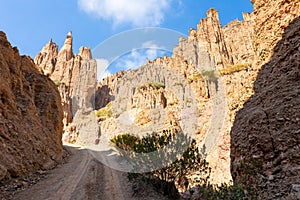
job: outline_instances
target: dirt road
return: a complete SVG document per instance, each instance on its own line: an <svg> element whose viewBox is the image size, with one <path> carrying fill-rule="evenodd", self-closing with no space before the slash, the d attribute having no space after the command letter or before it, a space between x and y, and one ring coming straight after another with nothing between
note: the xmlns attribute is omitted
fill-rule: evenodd
<svg viewBox="0 0 300 200"><path fill-rule="evenodd" d="M41 181L29 188L14 195L13 199L20 200L68 200L72 199L77 200L85 199L114 200L141 199L145 200L149 199L166 199L164 197L149 188L148 187L149 193L144 191L145 196L133 196L132 185L133 184L128 181L126 173L114 170L104 165L97 160L89 153L89 150L74 146L68 146L65 148L69 151L70 155L65 164L63 164L48 172L47 178Z"/></svg>

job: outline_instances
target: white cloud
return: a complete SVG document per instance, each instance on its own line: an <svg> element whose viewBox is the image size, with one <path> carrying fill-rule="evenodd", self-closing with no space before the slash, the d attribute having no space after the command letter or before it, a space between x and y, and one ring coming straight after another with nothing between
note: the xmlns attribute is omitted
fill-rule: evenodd
<svg viewBox="0 0 300 200"><path fill-rule="evenodd" d="M158 56L158 51L161 51L165 49L166 48L162 46L158 46L154 41L147 41L142 44L142 48L143 48L147 49L145 53L145 57L149 59L150 60L152 60L158 57L159 55Z"/></svg>
<svg viewBox="0 0 300 200"><path fill-rule="evenodd" d="M78 4L80 8L87 13L91 14L106 20L112 20L115 26L123 23L128 24L128 23L136 27L149 26L156 26L161 24L164 19L164 15L166 11L170 8L172 0L78 0Z"/></svg>
<svg viewBox="0 0 300 200"><path fill-rule="evenodd" d="M162 56L166 53L165 50L154 43L150 43L152 41L149 41L149 43L143 43L143 48L139 49L134 49L129 53L120 57L116 60L114 65L118 68L123 70L134 69L138 68L146 63L146 59L153 60L160 56Z"/></svg>
<svg viewBox="0 0 300 200"><path fill-rule="evenodd" d="M164 56L167 52L163 46L160 46L152 40L151 41L147 41L143 43L139 49L133 49L129 52L119 57L115 60L111 62L109 60L102 58L96 59L97 63L97 77L98 81L100 81L104 78L111 75L116 72L122 70L135 69L145 64L146 63L146 59L153 60L157 58L158 57Z"/></svg>
<svg viewBox="0 0 300 200"><path fill-rule="evenodd" d="M143 54L137 50L134 49L128 54L122 56L116 60L116 67L122 69L128 70L129 69L134 69L144 64L146 59L145 55L141 55Z"/></svg>

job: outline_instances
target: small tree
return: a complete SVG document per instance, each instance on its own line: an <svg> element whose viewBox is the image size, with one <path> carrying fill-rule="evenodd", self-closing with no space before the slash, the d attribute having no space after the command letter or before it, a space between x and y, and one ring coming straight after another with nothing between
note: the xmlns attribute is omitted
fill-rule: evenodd
<svg viewBox="0 0 300 200"><path fill-rule="evenodd" d="M186 149L182 155L179 155L177 159L164 167L163 168L154 170L148 173L139 174L131 173L129 174L129 178L141 178L145 180L149 181L153 183L163 190L165 194L172 195L177 195L178 193L175 187L175 183L179 184L178 183L181 179L186 177L192 172L196 171L201 174L201 182L207 183L209 178L210 173L210 169L205 159L203 158L195 140L189 141L192 140L182 133L171 134L172 131L164 130L162 134L155 134L151 136L149 135L143 138L139 138L126 134L117 136L111 140L116 146L120 148L128 151L132 151L138 153L148 153L159 150L167 145L171 142L174 142L174 144L169 151L163 152L166 154L162 157L156 159L160 159L168 163L175 156L173 155L177 153L175 147L184 147L183 143L190 143L189 147ZM174 140L175 136L177 136L175 142ZM146 159L150 159L150 157Z"/></svg>

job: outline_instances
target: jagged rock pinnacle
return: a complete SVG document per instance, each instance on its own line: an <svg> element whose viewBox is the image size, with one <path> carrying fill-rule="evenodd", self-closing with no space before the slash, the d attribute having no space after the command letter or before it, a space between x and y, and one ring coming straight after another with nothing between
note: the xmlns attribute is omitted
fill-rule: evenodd
<svg viewBox="0 0 300 200"><path fill-rule="evenodd" d="M38 65L40 69L42 69L45 75L52 74L54 70L56 61L56 58L58 54L58 47L52 40L52 38L50 38L50 40L36 56L34 60L35 64L37 64Z"/></svg>
<svg viewBox="0 0 300 200"><path fill-rule="evenodd" d="M58 55L58 60L67 61L69 61L72 57L73 59L73 54L72 43L73 39L72 37L72 33L71 31L67 34L66 39L63 46L60 51Z"/></svg>
<svg viewBox="0 0 300 200"><path fill-rule="evenodd" d="M92 59L92 56L91 51L89 47L80 47L79 52L79 54L83 60L88 60Z"/></svg>

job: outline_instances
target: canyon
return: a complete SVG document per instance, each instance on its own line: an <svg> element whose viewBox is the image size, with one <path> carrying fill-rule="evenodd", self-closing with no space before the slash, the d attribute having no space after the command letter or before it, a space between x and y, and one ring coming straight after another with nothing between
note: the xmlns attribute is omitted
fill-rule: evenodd
<svg viewBox="0 0 300 200"><path fill-rule="evenodd" d="M230 183L251 186L258 199L300 199L300 158L299 117L300 65L300 2L287 0L252 0L254 13L243 13L243 21L235 20L222 27L220 23L218 11L211 8L197 25L197 29L190 29L186 38L178 38L178 45L174 46L172 56L166 56L149 61L137 69L118 72L105 78L97 83L96 71L97 65L89 47L81 47L78 54L74 54L72 32L68 33L61 49L51 39L36 56L34 60L26 56L20 56L17 49L9 44L4 33L0 32L0 59L1 63L0 98L0 143L1 147L0 180L5 181L19 177L23 177L37 171L51 169L63 159L62 137L64 142L85 146L96 145L99 140L110 139L122 133L128 133L138 136L146 135L150 130L158 133L163 130L182 131L193 134L199 144L206 144L206 158L212 170L210 180L212 184ZM105 180L109 179L107 173L114 177L111 182L119 192L128 193L129 189L121 190L117 183L119 174L104 167L90 156L91 152L69 148L70 152L88 157L85 161L80 162L81 157L73 155L74 163L79 163L79 167L63 171L86 171L69 176L84 176L80 190L88 184L89 179L99 187L102 183L92 178L93 174L97 177L103 176ZM193 173L188 177L190 189L195 186L195 177ZM75 188L70 187L65 188L72 196ZM32 191L39 191L43 186L36 186ZM92 189L91 197L99 198ZM187 199L197 199L197 196L190 195ZM58 179L54 177L50 182L54 183ZM109 196L102 187L101 192ZM123 184L130 184L121 178ZM115 192L115 199L121 193ZM62 171L56 173L61 177ZM53 189L54 194L59 190Z"/></svg>

